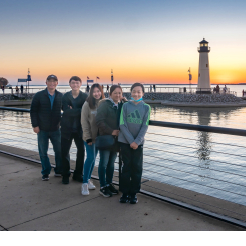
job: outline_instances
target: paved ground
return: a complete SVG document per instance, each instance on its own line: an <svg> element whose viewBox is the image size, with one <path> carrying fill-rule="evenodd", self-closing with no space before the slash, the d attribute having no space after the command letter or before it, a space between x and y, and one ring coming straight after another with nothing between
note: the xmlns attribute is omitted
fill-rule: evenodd
<svg viewBox="0 0 246 246"><path fill-rule="evenodd" d="M139 203L135 205L127 204L121 204L118 202L120 195L114 196L111 198L104 198L98 194L98 188L91 192L90 196L82 196L80 192L80 184L71 180L70 185L61 185L61 178L55 178L52 171L49 182L41 181L41 169L40 165L27 162L1 154L0 157L0 218L0 230L26 231L41 230L102 230L187 230L242 230L241 228L229 224L176 206L147 197L143 195L138 195ZM98 181L94 181L95 185L99 187Z"/></svg>

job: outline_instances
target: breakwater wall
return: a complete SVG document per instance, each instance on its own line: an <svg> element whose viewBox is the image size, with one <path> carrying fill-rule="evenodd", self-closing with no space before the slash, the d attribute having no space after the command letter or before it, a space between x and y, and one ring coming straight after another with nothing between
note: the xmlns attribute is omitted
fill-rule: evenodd
<svg viewBox="0 0 246 246"><path fill-rule="evenodd" d="M20 93L18 97L16 94L1 94L0 97L0 101L18 100L25 100L32 99L34 97L35 93L31 93L27 94L23 94L22 96Z"/></svg>
<svg viewBox="0 0 246 246"><path fill-rule="evenodd" d="M147 101L148 102L168 102L173 103L171 102L188 103L204 103L208 104L210 103L214 104L219 103L241 103L245 101L243 99L232 94L198 94L170 93L166 93L156 92L158 93L151 92L147 92L146 94L145 92L143 99ZM12 102L14 106L14 102L21 101L29 101L30 104L32 98L34 97L35 93L31 93L29 94L24 94L21 96L16 96L16 94L12 95L13 94L1 94L0 97L0 105L2 101L3 102L12 101ZM131 97L131 93L129 92L124 92L123 95L125 97L129 100ZM105 92L105 97L109 96L107 92Z"/></svg>
<svg viewBox="0 0 246 246"><path fill-rule="evenodd" d="M193 103L240 103L245 101L239 97L236 96L231 94L193 94L173 93L145 93L143 99L147 101L167 101L172 102ZM131 93L123 93L124 96L129 100L131 97ZM105 97L108 97L108 93L105 93Z"/></svg>

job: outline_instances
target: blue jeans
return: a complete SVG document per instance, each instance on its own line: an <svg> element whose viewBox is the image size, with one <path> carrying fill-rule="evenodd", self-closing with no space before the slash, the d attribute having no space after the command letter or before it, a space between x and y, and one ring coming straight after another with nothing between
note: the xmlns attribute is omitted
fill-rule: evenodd
<svg viewBox="0 0 246 246"><path fill-rule="evenodd" d="M107 185L112 183L113 176L114 172L114 163L117 156L117 152L106 150L100 150L100 158L98 170L99 179L100 183L100 187L103 187Z"/></svg>
<svg viewBox="0 0 246 246"><path fill-rule="evenodd" d="M84 164L83 182L84 183L88 183L88 181L91 177L92 172L94 167L96 158L98 151L99 150L95 147L95 143L92 143L92 145L88 145L87 142L84 141L84 142L86 149L87 156L86 160Z"/></svg>
<svg viewBox="0 0 246 246"><path fill-rule="evenodd" d="M48 132L40 130L40 131L37 135L38 140L38 144L39 154L42 166L42 169L41 174L44 175L49 175L51 170L51 166L47 152L48 152L49 142L49 138L53 146L53 149L55 153L55 158L56 166L54 169L55 173L60 174L61 174L61 163L61 136L60 129L56 131L54 131Z"/></svg>

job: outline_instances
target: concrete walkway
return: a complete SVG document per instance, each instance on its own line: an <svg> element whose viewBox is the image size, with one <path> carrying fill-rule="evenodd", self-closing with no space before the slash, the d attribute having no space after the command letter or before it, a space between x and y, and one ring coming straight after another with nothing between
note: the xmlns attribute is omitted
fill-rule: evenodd
<svg viewBox="0 0 246 246"><path fill-rule="evenodd" d="M41 181L41 169L40 165L24 161L0 153L0 230L24 231L45 230L67 231L72 230L80 231L89 230L171 230L175 231L186 230L242 230L242 228L175 206L170 204L153 199L143 195L138 195L139 203L135 205L127 204L121 204L118 202L120 195L114 196L110 198L105 198L98 194L99 181L94 181L97 189L91 192L89 196L82 196L80 192L81 184L70 180L70 185L65 185L61 184L61 178L55 178L53 169L49 181Z"/></svg>

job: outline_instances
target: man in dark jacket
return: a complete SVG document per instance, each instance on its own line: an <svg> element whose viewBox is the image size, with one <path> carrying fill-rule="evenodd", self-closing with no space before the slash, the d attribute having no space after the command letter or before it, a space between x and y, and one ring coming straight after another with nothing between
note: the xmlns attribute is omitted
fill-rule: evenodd
<svg viewBox="0 0 246 246"><path fill-rule="evenodd" d="M34 97L32 101L30 112L33 131L37 134L38 140L38 146L40 158L42 166L42 180L45 181L49 180L49 176L51 169L50 161L47 154L49 143L49 138L52 144L55 154L55 158L56 166L54 169L56 177L60 177L62 172L61 159L61 138L60 129L61 111L61 107L62 93L58 92L56 88L58 84L58 78L54 75L49 75L46 80L47 88L37 93Z"/></svg>
<svg viewBox="0 0 246 246"><path fill-rule="evenodd" d="M77 181L82 182L84 161L84 143L82 138L81 115L81 110L83 105L87 98L87 94L81 92L80 89L82 82L80 78L76 76L72 76L69 81L69 84L72 90L64 94L62 101L62 106L63 114L61 122L61 138L62 160L62 170L63 168L62 177L63 175L62 184L69 184L70 168L70 157L69 153L73 138L77 149L76 167L73 176L73 180Z"/></svg>

